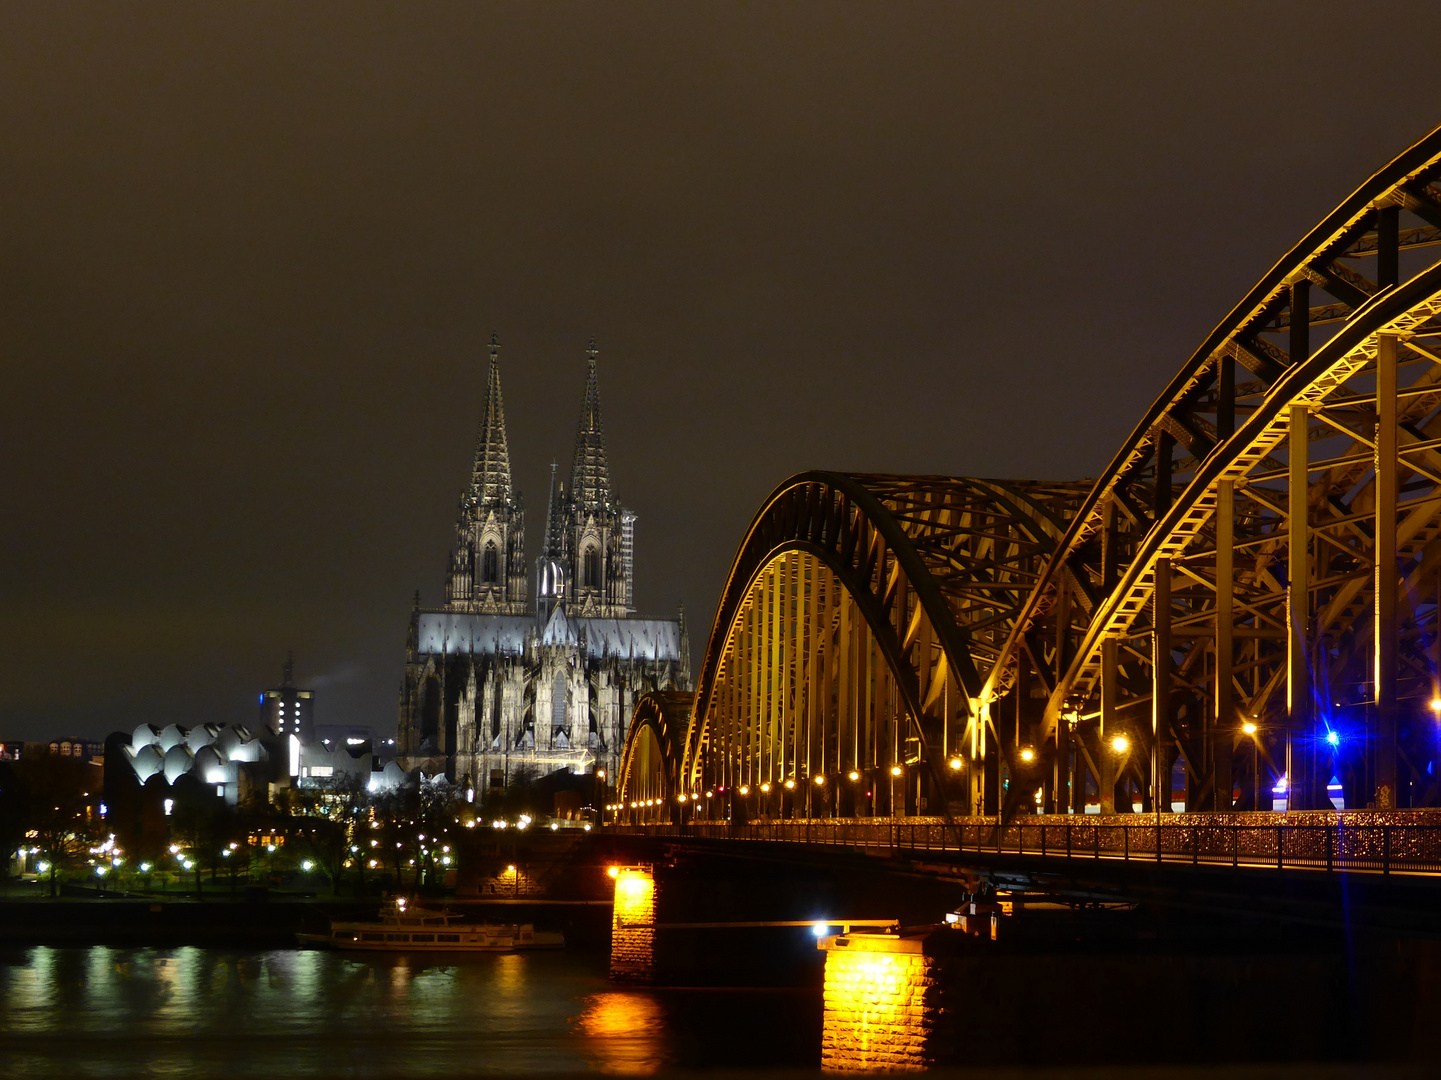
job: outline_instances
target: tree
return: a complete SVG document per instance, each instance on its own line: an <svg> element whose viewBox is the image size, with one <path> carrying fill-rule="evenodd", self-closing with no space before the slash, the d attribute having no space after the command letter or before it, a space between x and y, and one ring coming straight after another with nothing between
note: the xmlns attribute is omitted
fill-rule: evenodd
<svg viewBox="0 0 1441 1080"><path fill-rule="evenodd" d="M407 856L413 852L418 863L419 850L417 837L421 812L421 783L417 775L395 788L378 794L371 802L371 824L369 840L361 843L364 855L367 851L383 866L392 868L396 888L401 888L403 867L407 864Z"/></svg>
<svg viewBox="0 0 1441 1080"><path fill-rule="evenodd" d="M99 818L89 788L91 766L75 759L46 755L26 756L15 764L14 772L20 788L21 814L26 843L38 848L42 861L48 864L49 896L57 895L57 875L60 868L82 862L99 840Z"/></svg>
<svg viewBox="0 0 1441 1080"><path fill-rule="evenodd" d="M354 775L341 775L326 779L312 780L307 787L292 787L283 792L278 802L286 816L284 825L287 835L301 842L329 877L333 889L337 889L357 833L359 823L364 817L370 800L361 777Z"/></svg>
<svg viewBox="0 0 1441 1080"><path fill-rule="evenodd" d="M217 796L208 784L201 784L188 775L179 778L173 786L174 806L170 828L171 836L182 849L179 855L187 869L194 872L197 898L203 898L202 871L207 868L211 869L212 878L233 835L235 815L222 796Z"/></svg>
<svg viewBox="0 0 1441 1080"><path fill-rule="evenodd" d="M25 832L23 786L13 761L0 761L0 866L8 865L9 856L24 845Z"/></svg>
<svg viewBox="0 0 1441 1080"><path fill-rule="evenodd" d="M453 827L457 825L461 805L464 801L464 786L447 780L442 774L422 780L419 789L416 841L417 845L415 884L418 889L424 871L435 869L438 862L443 868L454 862L453 857L447 862L452 846L449 841L454 838Z"/></svg>

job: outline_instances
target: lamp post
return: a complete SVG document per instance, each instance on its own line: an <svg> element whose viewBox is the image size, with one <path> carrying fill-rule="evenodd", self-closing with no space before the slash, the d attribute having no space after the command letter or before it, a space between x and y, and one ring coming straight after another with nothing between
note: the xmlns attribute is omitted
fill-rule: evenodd
<svg viewBox="0 0 1441 1080"><path fill-rule="evenodd" d="M1249 720L1242 723L1242 732L1251 739L1252 747L1253 783L1253 798L1252 811L1259 810L1261 785L1261 781L1259 769L1259 732L1257 724Z"/></svg>

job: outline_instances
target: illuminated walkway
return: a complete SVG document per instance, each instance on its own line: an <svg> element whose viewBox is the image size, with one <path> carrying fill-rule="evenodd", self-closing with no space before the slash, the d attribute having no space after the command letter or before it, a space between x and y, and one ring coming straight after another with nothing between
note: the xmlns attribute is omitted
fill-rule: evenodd
<svg viewBox="0 0 1441 1080"><path fill-rule="evenodd" d="M1347 815L1314 812L1289 816L1256 814L1176 814L1155 816L1028 816L999 827L995 818L966 818L948 822L936 818L767 820L735 825L723 821L611 826L608 831L641 836L734 841L782 842L910 852L1032 856L1050 859L1099 859L1278 870L1291 869L1407 875L1441 875L1441 815L1408 813Z"/></svg>

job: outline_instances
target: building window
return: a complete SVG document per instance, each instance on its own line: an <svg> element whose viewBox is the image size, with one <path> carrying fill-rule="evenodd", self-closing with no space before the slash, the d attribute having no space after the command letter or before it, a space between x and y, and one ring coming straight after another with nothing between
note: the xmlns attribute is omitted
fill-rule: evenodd
<svg viewBox="0 0 1441 1080"><path fill-rule="evenodd" d="M498 552L496 546L493 542L488 542L483 553L482 564L482 580L487 583L495 583L498 579Z"/></svg>
<svg viewBox="0 0 1441 1080"><path fill-rule="evenodd" d="M600 556L598 550L594 547L589 547L584 551L583 562L583 580L586 587L593 588L598 587L600 575Z"/></svg>

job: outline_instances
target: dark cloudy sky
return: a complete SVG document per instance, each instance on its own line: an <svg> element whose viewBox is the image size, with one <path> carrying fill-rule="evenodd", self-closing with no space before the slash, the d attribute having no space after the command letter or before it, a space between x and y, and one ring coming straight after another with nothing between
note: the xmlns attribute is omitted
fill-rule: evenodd
<svg viewBox="0 0 1441 1080"><path fill-rule="evenodd" d="M1441 121L1441 4L674 4L56 4L0 2L0 464L5 476L0 583L0 738L100 733L144 722L248 720L289 646L325 720L392 726L412 589L438 602L457 496L466 478L483 389L483 342L500 333L512 459L529 507L532 549L542 530L547 462L570 456L589 336L597 335L613 483L639 517L638 596L647 613L686 603L698 654L734 548L763 497L790 472L811 468L1064 478L1096 473L1186 355L1284 250L1373 171Z"/></svg>

